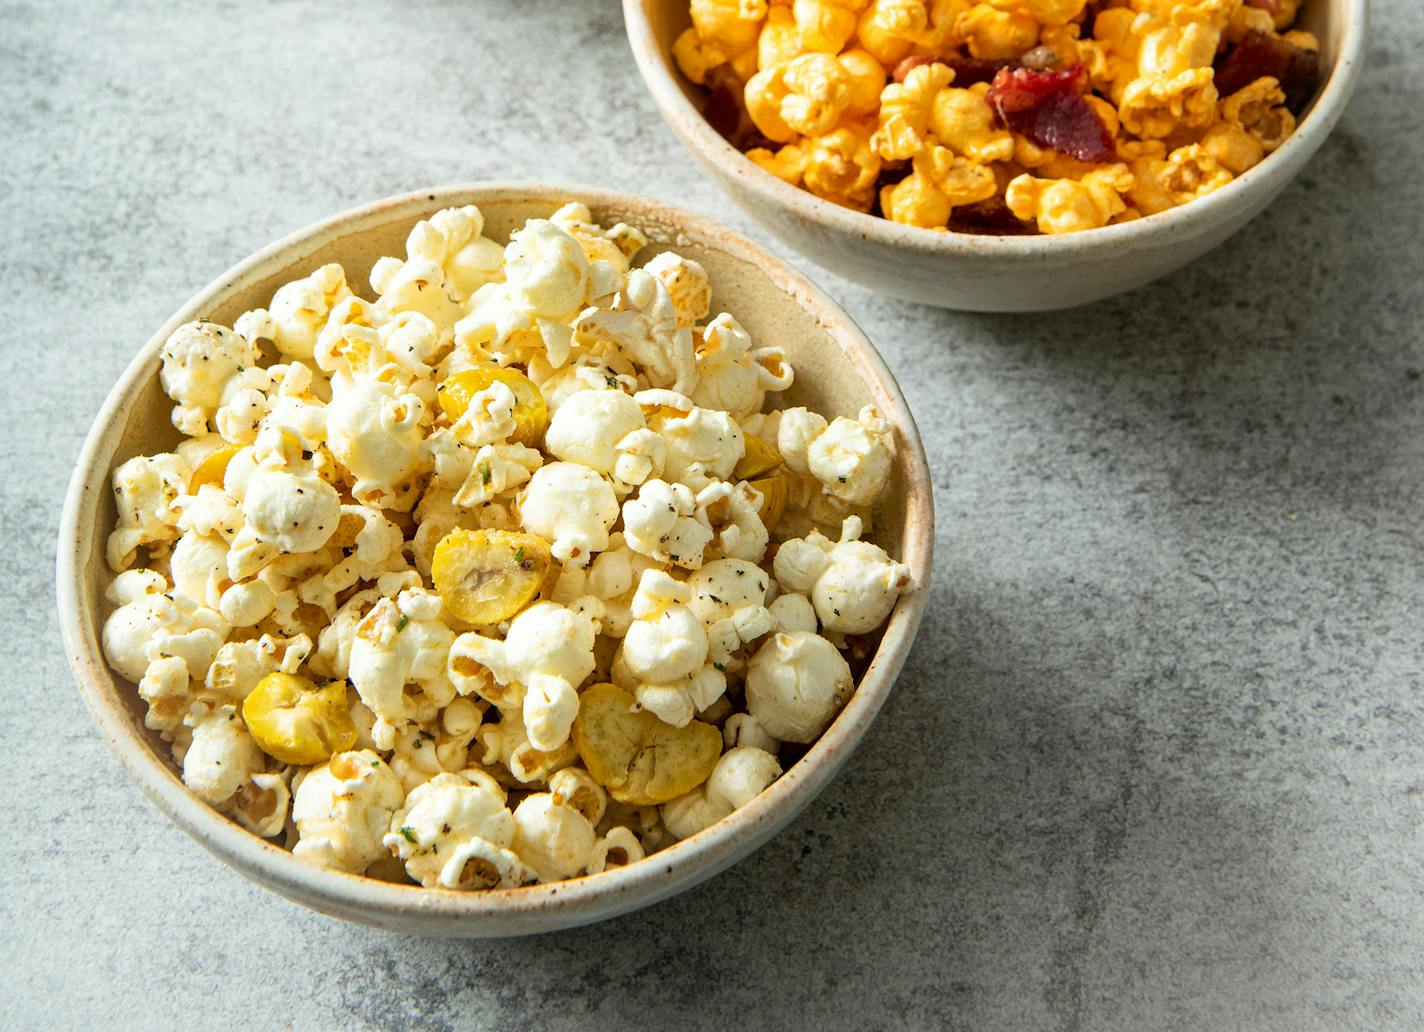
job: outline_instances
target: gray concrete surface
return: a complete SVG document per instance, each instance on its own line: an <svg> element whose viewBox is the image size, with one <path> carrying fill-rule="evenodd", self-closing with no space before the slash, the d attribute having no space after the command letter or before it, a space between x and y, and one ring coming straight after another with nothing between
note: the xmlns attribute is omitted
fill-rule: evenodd
<svg viewBox="0 0 1424 1032"><path fill-rule="evenodd" d="M58 646L51 568L61 495L81 440L109 385L152 329L208 278L278 235L355 203L428 184L505 176L602 183L707 210L765 241L702 177L655 115L631 64L614 2L168 4L71 1L0 6L0 263L4 447L0 449L0 809L11 858L0 874L0 1028L535 1028L1374 1029L1424 1026L1424 546L1424 398L1421 283L1424 11L1409 0L1378 0L1371 62L1343 123L1297 184L1244 234L1184 272L1128 296L1064 314L1021 317L958 315L898 304L812 269L880 345L918 413L937 482L939 563L928 618L897 692L844 776L789 831L722 878L650 911L573 933L495 944L421 942L343 925L263 893L210 858L140 797L91 727Z"/></svg>

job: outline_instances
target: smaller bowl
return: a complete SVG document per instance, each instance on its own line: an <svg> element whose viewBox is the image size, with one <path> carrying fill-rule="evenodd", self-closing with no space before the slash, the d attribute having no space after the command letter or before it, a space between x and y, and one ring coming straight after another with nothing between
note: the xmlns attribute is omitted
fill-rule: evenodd
<svg viewBox="0 0 1424 1032"><path fill-rule="evenodd" d="M61 631L73 673L99 729L127 771L160 809L216 856L252 880L297 902L338 917L405 933L471 938L527 934L590 923L659 901L710 877L753 851L802 811L842 767L890 692L915 636L928 592L934 531L932 486L917 429L893 377L866 337L845 313L814 285L745 239L698 215L653 200L595 189L523 183L478 183L397 196L349 211L295 233L233 267L184 304L143 347L112 390L86 439L69 487L57 545L57 583ZM710 275L716 309L731 312L753 336L783 345L798 377L785 395L786 405L807 405L829 416L851 415L874 403L894 426L899 447L890 483L876 505L873 539L910 568L918 588L900 598L850 701L818 741L771 786L728 818L646 859L615 870L569 881L473 893L399 885L307 864L212 809L183 785L166 744L144 726L144 706L134 687L110 670L99 643L102 625L112 608L103 597L112 576L104 561L104 541L117 516L109 484L113 468L134 455L169 450L181 439L168 420L171 406L159 386L159 350L174 328L201 316L228 324L245 310L267 304L275 288L330 261L342 262L353 289L364 293L368 273L378 256L401 254L412 225L442 208L476 203L485 215L487 236L502 242L529 218L546 218L566 201L583 201L603 225L626 221L647 233L651 244L635 259L639 264L669 247L702 263Z"/></svg>
<svg viewBox="0 0 1424 1032"><path fill-rule="evenodd" d="M682 76L670 54L673 42L690 23L687 0L624 0L625 27L638 68L660 112L682 143L728 194L767 230L810 259L841 276L892 296L938 307L972 311L1034 311L1074 307L1133 289L1186 265L1230 237L1269 204L1297 174L1335 126L1356 84L1367 38L1367 0L1307 0L1299 25L1320 38L1324 85L1296 129L1277 151L1223 188L1179 208L1118 225L1059 236L994 236L932 231L904 225L842 207L782 181L743 156L707 122L694 102L699 88Z"/></svg>

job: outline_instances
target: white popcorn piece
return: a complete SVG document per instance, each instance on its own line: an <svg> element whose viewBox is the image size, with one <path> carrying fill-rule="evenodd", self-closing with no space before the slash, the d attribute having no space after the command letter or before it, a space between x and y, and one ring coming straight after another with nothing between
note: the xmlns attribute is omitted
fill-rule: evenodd
<svg viewBox="0 0 1424 1032"><path fill-rule="evenodd" d="M548 787L555 803L572 807L584 816L595 827L602 818L607 808L607 793L583 768L565 768L554 773L548 780Z"/></svg>
<svg viewBox="0 0 1424 1032"><path fill-rule="evenodd" d="M582 313L573 327L573 338L579 345L596 351L611 348L641 370L647 382L655 388L669 388L683 395L695 390L697 373L691 328L679 326L676 308L666 286L659 279L642 269L635 269L628 273L624 287L615 297L611 308L590 308Z"/></svg>
<svg viewBox="0 0 1424 1032"><path fill-rule="evenodd" d="M707 558L720 556L760 562L769 542L769 533L759 515L765 501L760 493L743 481L735 484L722 481L709 483L699 491L696 498L699 521L713 532L707 551Z"/></svg>
<svg viewBox="0 0 1424 1032"><path fill-rule="evenodd" d="M619 390L603 389L582 391L569 397L552 416L545 438L545 448L558 459L581 464L601 474L615 475L621 455L626 453L622 442L630 435L645 428L641 407L633 398Z"/></svg>
<svg viewBox="0 0 1424 1032"><path fill-rule="evenodd" d="M536 602L512 619L503 642L472 632L460 635L450 650L450 670L455 682L462 687L461 657L483 667L500 686L523 686L522 719L529 742L542 752L555 751L565 744L578 709L577 687L594 671L594 640L598 629L589 617L552 602ZM489 691L479 676L469 682L471 691ZM506 707L513 704L514 696L501 694L494 700Z"/></svg>
<svg viewBox="0 0 1424 1032"><path fill-rule="evenodd" d="M206 713L190 715L185 721L192 730L192 737L182 762L184 784L206 801L216 806L225 805L254 774L262 770L263 756L233 705L222 705Z"/></svg>
<svg viewBox="0 0 1424 1032"><path fill-rule="evenodd" d="M358 625L350 648L348 675L361 700L378 719L372 736L382 749L392 748L397 732L411 724L427 723L455 698L455 688L446 675L447 654L456 635L440 621L441 602L437 593L419 588L407 588L394 599L384 598L377 602Z"/></svg>
<svg viewBox="0 0 1424 1032"><path fill-rule="evenodd" d="M506 792L489 775L476 771L442 773L411 791L403 807L391 817L390 829L382 841L403 864L411 877L427 888L475 889L514 886L532 879L509 848L516 832L514 818L506 806Z"/></svg>
<svg viewBox="0 0 1424 1032"><path fill-rule="evenodd" d="M678 839L686 838L710 826L748 803L781 775L782 770L774 755L759 748L741 745L731 749L722 755L705 783L692 791L663 805L662 816L667 830Z"/></svg>
<svg viewBox="0 0 1424 1032"><path fill-rule="evenodd" d="M686 586L690 593L689 606L706 630L709 643L709 655L726 670L741 665L735 656L739 650L771 631L775 625L766 604L769 588L769 576L754 563L734 558L725 558L708 563L687 579Z"/></svg>
<svg viewBox="0 0 1424 1032"><path fill-rule="evenodd" d="M596 841L587 869L589 874L593 874L626 866L644 858L645 850L635 833L628 827L618 825L610 828L606 834Z"/></svg>
<svg viewBox="0 0 1424 1032"><path fill-rule="evenodd" d="M696 496L687 485L654 479L643 484L636 496L625 502L622 509L625 540L631 549L656 561L695 570L702 564L704 550L713 537L712 529L699 518Z"/></svg>
<svg viewBox="0 0 1424 1032"><path fill-rule="evenodd" d="M696 387L690 399L703 408L724 411L739 419L753 415L763 406L767 392L787 390L792 384L795 377L782 348L774 347L754 348L750 337L733 317L723 312L704 328L695 352L698 375Z"/></svg>
<svg viewBox="0 0 1424 1032"><path fill-rule="evenodd" d="M184 324L171 334L160 351L160 382L164 390L176 403L172 417L173 424L181 433L196 437L208 431L210 421L221 403L223 389L228 380L242 369L256 363L256 352L252 345L232 330L211 322L199 321Z"/></svg>
<svg viewBox="0 0 1424 1032"><path fill-rule="evenodd" d="M107 539L106 558L111 569L120 573L133 564L140 547L159 553L179 536L180 511L177 504L184 492L191 472L186 462L177 454L165 453L149 457L137 457L127 460L114 471L112 482L118 515L117 525Z"/></svg>
<svg viewBox="0 0 1424 1032"><path fill-rule="evenodd" d="M861 541L862 521L853 515L844 521L840 541L833 542L815 530L804 538L784 541L777 553L773 568L778 582L793 591L808 595L822 627L831 631L848 634L866 633L878 627L885 621L899 596L913 588L909 567L890 559L885 551L873 543Z"/></svg>
<svg viewBox="0 0 1424 1032"><path fill-rule="evenodd" d="M554 774L573 765L580 758L571 740L551 751L541 751L530 743L523 721L520 704L501 710L499 723L483 723L475 736L481 750L480 762L488 767L504 767L515 783L536 788L545 785Z"/></svg>
<svg viewBox="0 0 1424 1032"><path fill-rule="evenodd" d="M776 445L787 468L797 473L809 474L808 453L812 443L827 430L829 424L825 418L803 407L782 409L776 428Z"/></svg>
<svg viewBox="0 0 1424 1032"><path fill-rule="evenodd" d="M583 465L567 462L554 462L542 466L533 474L520 496L519 509L523 529L551 541L553 554L566 568L587 566L596 553L608 547L609 533L619 514L619 506L612 486L597 473Z"/></svg>
<svg viewBox="0 0 1424 1032"><path fill-rule="evenodd" d="M221 538L189 533L182 536L172 550L169 565L174 593L188 600L194 605L217 609L227 577L226 561L228 546Z"/></svg>
<svg viewBox="0 0 1424 1032"><path fill-rule="evenodd" d="M639 705L672 726L683 727L725 693L726 677L708 657L708 638L702 624L688 604L692 596L688 586L655 569L642 574L632 606L632 619L620 650L621 665L635 684L632 691Z"/></svg>
<svg viewBox="0 0 1424 1032"><path fill-rule="evenodd" d="M646 421L665 441L667 452L664 470L665 479L682 483L698 491L711 482L729 480L736 464L743 456L745 448L744 436L736 420L728 413L699 407L682 395L666 390L647 390L634 396L643 409Z"/></svg>
<svg viewBox="0 0 1424 1032"><path fill-rule="evenodd" d="M377 380L366 380L335 394L327 409L327 443L333 455L356 479L351 493L359 503L403 511L410 509L418 499L412 479L420 468L425 403L415 394L401 391L397 385Z"/></svg>
<svg viewBox="0 0 1424 1032"><path fill-rule="evenodd" d="M806 467L822 484L827 494L847 504L869 506L887 484L895 452L894 430L873 406L865 406L855 420L839 417L811 442L806 451Z"/></svg>
<svg viewBox="0 0 1424 1032"><path fill-rule="evenodd" d="M192 679L202 679L229 631L217 613L202 607L185 607L167 595L168 583L160 576L148 570L132 570L118 575L105 596L117 607L106 620L101 633L102 648L109 663L122 677L134 682L140 682L152 661L171 657L184 660Z"/></svg>
<svg viewBox="0 0 1424 1032"><path fill-rule="evenodd" d="M291 793L286 778L279 772L253 773L229 801L227 810L248 830L264 838L273 838L284 832L291 804Z"/></svg>
<svg viewBox="0 0 1424 1032"><path fill-rule="evenodd" d="M806 632L776 633L765 642L749 662L745 682L748 711L769 734L783 741L810 743L823 731L849 698L854 689L854 682L847 662L833 644L816 634Z"/></svg>
<svg viewBox="0 0 1424 1032"><path fill-rule="evenodd" d="M556 881L577 875L587 867L592 857L596 836L592 823L572 805L558 802L551 793L536 793L525 798L516 808L513 815L515 826L513 849L523 862L535 871L542 882Z"/></svg>
<svg viewBox="0 0 1424 1032"><path fill-rule="evenodd" d="M729 751L739 746L744 746L758 749L775 756L780 744L778 740L769 734L751 714L742 713L729 716L723 726L725 748Z"/></svg>
<svg viewBox="0 0 1424 1032"><path fill-rule="evenodd" d="M676 313L678 327L693 327L708 315L711 304L711 287L708 275L700 263L669 251L661 253L644 264L643 269L657 278L667 290Z"/></svg>
<svg viewBox="0 0 1424 1032"><path fill-rule="evenodd" d="M329 762L310 770L295 789L292 814L299 836L292 853L303 860L359 874L374 862L389 855L382 841L390 830L392 816L404 803L404 793L395 774L374 750L358 750L334 755Z"/></svg>
<svg viewBox="0 0 1424 1032"><path fill-rule="evenodd" d="M352 296L341 265L333 263L318 268L307 277L284 285L275 292L267 309L258 309L241 315L233 327L251 346L261 340L270 340L279 352L286 357L303 360L312 358L318 335L334 307Z"/></svg>

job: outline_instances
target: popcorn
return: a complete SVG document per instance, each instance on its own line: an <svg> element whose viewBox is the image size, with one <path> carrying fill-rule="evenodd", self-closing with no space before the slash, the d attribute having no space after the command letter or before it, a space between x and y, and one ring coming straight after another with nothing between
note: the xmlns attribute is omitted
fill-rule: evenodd
<svg viewBox="0 0 1424 1032"><path fill-rule="evenodd" d="M317 337L333 309L352 295L341 266L333 263L320 267L307 277L284 285L275 292L268 309L257 309L240 316L234 326L235 331L253 347L261 340L269 340L284 357L303 360L313 358Z"/></svg>
<svg viewBox="0 0 1424 1032"><path fill-rule="evenodd" d="M305 861L386 880L468 891L554 880L626 866L742 806L779 774L779 740L811 741L853 687L837 646L883 619L909 577L850 522L836 543L809 529L833 525L882 491L894 453L893 433L875 409L831 422L805 409L763 411L795 378L784 353L714 307L707 269L669 250L634 268L649 239L634 226L601 226L575 202L517 231L504 249L486 237L478 208L439 211L410 231L404 258L379 259L369 277L377 298L356 297L339 265L321 267L238 320L238 329L191 323L169 341L163 376L187 439L165 454L129 458L113 471L117 516L105 552L114 571L101 643L115 675L131 681L194 794L259 836L283 840ZM702 0L703 19L730 31L726 47L700 40L690 53L722 84L750 79L759 60L784 46L784 113L796 121L836 113L822 132L798 145L796 178L845 204L868 205L881 159L870 146L887 72L854 38L865 0ZM1228 104L1237 134L1260 143L1280 121L1271 90L1253 84ZM911 45L915 52L947 47L958 0L933 0ZM921 98L921 167L944 155L983 168L934 141L931 101ZM1044 176L1067 160L1042 148L1028 156ZM1125 160L1167 158L1138 141ZM920 72L942 92L950 72Z"/></svg>
<svg viewBox="0 0 1424 1032"><path fill-rule="evenodd" d="M892 561L878 545L859 540L863 522L853 515L845 520L839 542L833 542L815 530L805 538L786 541L778 550L773 569L780 585L809 597L822 628L844 634L863 634L883 624L899 596L913 588L909 567ZM803 615L793 618L807 630L815 631L815 625L805 628Z"/></svg>
<svg viewBox="0 0 1424 1032"><path fill-rule="evenodd" d="M755 163L779 178L839 205L877 214L901 224L934 230L995 233L1025 230L1052 233L1098 228L1191 201L1203 191L1153 187L1152 177L1190 175L1199 161L1182 159L1174 169L1117 167L1146 156L1133 150L1147 141L1168 141L1166 152L1199 143L1225 175L1242 175L1294 129L1294 116L1312 96L1319 78L1317 39L1293 28L1299 0L1117 0L1107 5L1065 0L778 0L744 17L721 3L722 15L694 22L674 43L673 54L689 79L712 90L718 128ZM1217 95L1241 90L1263 75L1275 75L1283 98L1258 133L1236 121ZM1146 207L1123 199L1128 174L1148 181ZM1217 181L1215 171L1200 171L1204 184ZM983 206L956 219L955 208ZM726 112L740 98L742 112ZM676 389L704 401L683 384ZM1013 203L1005 194L1017 182Z"/></svg>
<svg viewBox="0 0 1424 1032"><path fill-rule="evenodd" d="M813 632L776 633L767 640L749 662L745 683L748 711L768 733L781 740L804 743L812 742L835 717L854 689L854 682L847 662L830 642Z"/></svg>
<svg viewBox="0 0 1424 1032"><path fill-rule="evenodd" d="M181 457L170 452L150 457L135 457L120 465L113 474L113 486L118 516L117 528L110 533L106 545L106 558L111 569L119 573L132 565L140 547L162 554L163 547L177 539L180 514L177 504L185 489L190 470Z"/></svg>
<svg viewBox="0 0 1424 1032"><path fill-rule="evenodd" d="M225 705L199 716L192 716L186 721L192 730L192 738L182 762L184 784L210 804L220 806L229 801L253 774L261 770L262 754L232 705Z"/></svg>
<svg viewBox="0 0 1424 1032"><path fill-rule="evenodd" d="M536 872L540 881L549 882L575 876L586 868L592 856L596 838L593 826L585 816L572 806L558 801L551 793L536 793L525 798L514 811L513 820L515 826L513 848L522 861Z"/></svg>
<svg viewBox="0 0 1424 1032"><path fill-rule="evenodd" d="M294 792L292 815L298 831L298 840L291 850L297 857L319 865L359 874L387 854L383 841L391 825L392 815L404 804L405 796L393 771L373 750L359 750L339 754L307 773Z"/></svg>
<svg viewBox="0 0 1424 1032"><path fill-rule="evenodd" d="M518 857L509 848L515 836L515 819L507 808L505 791L490 777L476 770L462 773L442 773L411 791L403 807L392 815L389 832L383 836L383 843L403 863L412 878L427 888L471 889L516 886L532 879Z"/></svg>
<svg viewBox="0 0 1424 1032"><path fill-rule="evenodd" d="M446 659L455 635L439 619L441 605L438 594L412 587L401 592L396 599L382 598L358 624L351 644L348 676L363 702L377 718L373 736L380 749L390 749L397 731L412 723L425 723L454 699L457 690L446 675ZM412 684L419 686L415 693L409 689Z"/></svg>
<svg viewBox="0 0 1424 1032"><path fill-rule="evenodd" d="M210 322L200 321L183 324L171 334L161 349L160 382L164 390L176 403L172 417L173 424L179 431L191 436L203 434L221 402L224 385L235 374L256 361L255 348L234 331Z"/></svg>
<svg viewBox="0 0 1424 1032"><path fill-rule="evenodd" d="M555 603L537 602L515 617L503 642L471 632L460 636L450 651L451 673L465 693L487 691L480 666L501 686L523 686L522 717L529 742L544 753L558 749L566 740L578 706L576 689L594 670L593 650L596 627L591 619ZM516 701L513 694L497 694L490 699L505 708ZM460 657L470 659L476 666L473 676L461 672Z"/></svg>
<svg viewBox="0 0 1424 1032"><path fill-rule="evenodd" d="M701 408L728 412L735 418L744 417L760 410L767 392L786 390L792 385L794 375L782 349L777 347L754 348L750 337L735 319L723 312L706 326L696 350L697 386L689 399Z"/></svg>
<svg viewBox="0 0 1424 1032"><path fill-rule="evenodd" d="M1137 209L1147 215L1175 207L1220 188L1232 179L1231 173L1220 166L1215 158L1199 143L1178 148L1165 157L1153 156L1149 151L1131 161L1133 181L1126 194Z"/></svg>
<svg viewBox="0 0 1424 1032"><path fill-rule="evenodd" d="M553 554L567 567L584 567L591 561L593 554L608 547L610 530L618 516L619 508L613 486L588 467L568 462L555 462L543 466L535 472L522 492L519 503L520 519L524 529L551 541Z"/></svg>

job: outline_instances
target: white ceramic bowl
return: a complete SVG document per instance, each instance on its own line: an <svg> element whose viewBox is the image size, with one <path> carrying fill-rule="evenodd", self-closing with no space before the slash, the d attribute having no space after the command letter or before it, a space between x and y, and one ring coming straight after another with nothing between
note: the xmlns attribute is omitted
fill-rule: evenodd
<svg viewBox="0 0 1424 1032"><path fill-rule="evenodd" d="M393 197L343 214L284 238L223 274L182 307L144 346L108 397L85 443L68 491L58 545L58 598L62 631L72 669L92 715L123 765L153 801L190 835L245 876L293 900L335 916L407 933L460 937L517 935L580 925L649 905L702 881L753 851L806 807L845 762L889 693L914 639L929 584L934 521L931 483L916 426L888 369L858 327L814 285L749 242L702 217L655 201L588 188L487 182ZM798 374L787 404L807 404L828 415L853 414L864 404L875 403L896 427L899 451L891 486L876 506L874 539L910 566L919 589L901 598L852 699L819 741L775 783L743 809L703 832L626 868L572 881L507 890L466 893L393 884L308 865L213 810L183 787L166 745L143 725L144 706L133 686L109 670L98 641L109 607L102 596L111 576L104 563L104 541L116 517L109 484L112 468L133 455L165 450L178 442L158 380L158 350L175 327L200 316L228 323L244 310L266 303L276 287L329 261L340 261L359 292L376 257L400 253L413 223L441 208L474 202L486 214L486 233L500 241L530 217L545 217L569 200L582 200L605 225L620 220L642 227L652 242L637 262L671 246L702 263L710 273L717 310L731 311L756 338L783 345Z"/></svg>
<svg viewBox="0 0 1424 1032"><path fill-rule="evenodd" d="M1301 169L1336 124L1354 88L1363 58L1367 35L1367 0L1306 0L1299 24L1320 38L1323 85L1297 129L1274 154L1225 187L1184 206L1127 223L1063 236L994 236L937 232L902 225L835 205L780 180L741 155L703 118L694 102L698 88L681 76L669 52L679 33L689 25L688 0L623 0L626 29L637 65L663 117L689 151L733 199L769 231L826 269L886 294L939 307L977 311L1031 311L1072 307L1133 289L1181 267L1227 239L1269 204Z"/></svg>

